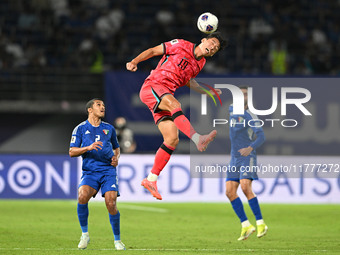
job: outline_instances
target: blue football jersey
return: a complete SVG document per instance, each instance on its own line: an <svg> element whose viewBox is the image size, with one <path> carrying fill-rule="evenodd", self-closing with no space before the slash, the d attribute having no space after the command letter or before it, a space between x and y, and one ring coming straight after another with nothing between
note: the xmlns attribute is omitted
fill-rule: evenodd
<svg viewBox="0 0 340 255"><path fill-rule="evenodd" d="M264 142L265 138L263 130L261 124L256 115L251 113L249 110L245 110L244 115L233 115L233 107L234 106L230 105L229 110L229 122L230 126L229 131L231 143L231 156L241 157L240 153L237 151L241 149L250 146L254 149L249 156L256 156L256 149Z"/></svg>
<svg viewBox="0 0 340 255"><path fill-rule="evenodd" d="M82 167L83 171L102 172L108 174L116 175L116 168L111 165L111 159L114 154L113 150L119 147L115 129L111 124L102 121L98 127L95 127L90 124L88 120L86 120L78 125L73 131L71 140L70 147L85 147L90 145L96 141L100 141L104 143L102 149L94 150L86 152L82 155L83 161Z"/></svg>

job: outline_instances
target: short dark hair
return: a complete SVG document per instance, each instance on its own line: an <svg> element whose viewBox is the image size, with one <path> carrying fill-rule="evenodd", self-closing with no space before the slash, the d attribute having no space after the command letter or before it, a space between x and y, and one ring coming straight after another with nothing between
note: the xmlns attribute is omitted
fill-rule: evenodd
<svg viewBox="0 0 340 255"><path fill-rule="evenodd" d="M93 99L92 99L86 103L86 105L85 109L87 114L88 114L88 109L93 107L94 102L98 100L100 101L104 101L103 100L99 98L95 98Z"/></svg>
<svg viewBox="0 0 340 255"><path fill-rule="evenodd" d="M214 32L210 34L205 38L209 39L210 38L214 38L218 39L218 40L220 43L220 50L223 50L227 45L227 41L220 32Z"/></svg>
<svg viewBox="0 0 340 255"><path fill-rule="evenodd" d="M249 86L243 85L242 85L238 87L240 88L238 89L244 89L248 90Z"/></svg>

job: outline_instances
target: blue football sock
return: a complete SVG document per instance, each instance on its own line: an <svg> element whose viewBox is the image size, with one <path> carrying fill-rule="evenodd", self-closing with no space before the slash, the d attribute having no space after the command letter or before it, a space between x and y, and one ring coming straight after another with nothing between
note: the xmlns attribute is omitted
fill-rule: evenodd
<svg viewBox="0 0 340 255"><path fill-rule="evenodd" d="M88 214L89 216L88 204L79 204L78 202L77 211L78 217L81 228L83 233L89 232L88 231Z"/></svg>
<svg viewBox="0 0 340 255"><path fill-rule="evenodd" d="M120 235L120 215L119 210L116 215L113 215L109 214L109 217L110 223L112 227L113 232L115 241L121 240Z"/></svg>
<svg viewBox="0 0 340 255"><path fill-rule="evenodd" d="M260 220L263 219L262 216L261 211L257 197L255 197L249 200L248 201L250 207L252 211L256 218L256 220Z"/></svg>
<svg viewBox="0 0 340 255"><path fill-rule="evenodd" d="M241 222L241 223L247 220L247 216L246 216L242 202L240 198L238 196L235 200L231 201L231 204L235 212L239 218Z"/></svg>

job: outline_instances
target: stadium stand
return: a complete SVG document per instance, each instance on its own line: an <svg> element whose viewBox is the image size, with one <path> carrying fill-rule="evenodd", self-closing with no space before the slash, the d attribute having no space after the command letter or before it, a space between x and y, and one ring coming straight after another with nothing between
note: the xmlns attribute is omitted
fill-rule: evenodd
<svg viewBox="0 0 340 255"><path fill-rule="evenodd" d="M265 1L205 1L197 0L188 2L176 0L172 1L133 0L129 1L57 0L50 1L32 0L25 1L17 0L3 0L0 4L0 13L1 35L0 39L1 59L0 69L29 67L36 68L47 68L51 67L68 68L79 70L91 70L94 64L102 61L102 68L96 69L97 73L107 69L123 69L126 60L151 44L156 44L176 37L199 41L201 35L195 27L196 19L200 13L207 10L216 14L220 19L220 29L228 35L230 42L229 48L224 54L220 54L213 62L216 68L206 69L220 73L243 74L271 74L270 61L270 44L277 43L285 44L288 56L288 68L285 74L290 75L322 74L327 75L338 75L340 70L337 60L340 54L338 17L339 1ZM148 66L143 67L148 70Z"/></svg>

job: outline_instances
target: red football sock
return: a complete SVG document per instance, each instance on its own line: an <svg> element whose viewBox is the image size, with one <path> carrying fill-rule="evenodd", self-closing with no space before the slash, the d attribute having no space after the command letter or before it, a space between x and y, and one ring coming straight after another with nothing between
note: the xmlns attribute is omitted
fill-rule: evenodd
<svg viewBox="0 0 340 255"><path fill-rule="evenodd" d="M157 151L156 154L153 167L151 171L151 173L155 174L158 176L168 162L171 156L171 155L175 148L174 148L163 143Z"/></svg>
<svg viewBox="0 0 340 255"><path fill-rule="evenodd" d="M183 113L181 108L177 108L172 111L171 112L172 117L173 121L178 129L184 133L184 134L190 138L192 138L192 135L196 133L190 122L185 116Z"/></svg>

